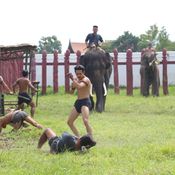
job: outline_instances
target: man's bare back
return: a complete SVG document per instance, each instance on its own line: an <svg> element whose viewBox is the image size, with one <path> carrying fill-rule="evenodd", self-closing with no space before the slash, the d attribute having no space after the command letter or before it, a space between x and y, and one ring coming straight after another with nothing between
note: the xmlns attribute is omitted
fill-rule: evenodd
<svg viewBox="0 0 175 175"><path fill-rule="evenodd" d="M28 78L22 77L16 80L16 84L17 84L19 88L19 91L20 93L24 92L28 92L28 87L29 87L34 90L35 90L35 89Z"/></svg>
<svg viewBox="0 0 175 175"><path fill-rule="evenodd" d="M28 78L28 72L27 70L23 70L22 73L23 77L17 79L13 85L13 91L15 94L15 89L17 85L19 89L18 100L18 109L23 109L23 104L25 103L31 106L31 115L33 118L35 110L35 105L33 101L32 100L32 99L28 93L28 88L31 88L33 92L36 92L37 90L32 84L30 80Z"/></svg>

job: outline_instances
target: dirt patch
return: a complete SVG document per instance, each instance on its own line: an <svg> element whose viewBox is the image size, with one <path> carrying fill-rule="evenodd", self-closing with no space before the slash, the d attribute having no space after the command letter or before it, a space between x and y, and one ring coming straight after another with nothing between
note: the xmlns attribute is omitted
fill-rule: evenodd
<svg viewBox="0 0 175 175"><path fill-rule="evenodd" d="M9 149L13 146L14 140L14 138L6 137L0 135L0 149Z"/></svg>

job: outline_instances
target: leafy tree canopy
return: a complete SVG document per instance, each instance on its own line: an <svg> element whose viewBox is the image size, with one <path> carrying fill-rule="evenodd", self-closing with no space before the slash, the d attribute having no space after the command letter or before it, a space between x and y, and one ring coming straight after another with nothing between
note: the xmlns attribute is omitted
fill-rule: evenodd
<svg viewBox="0 0 175 175"><path fill-rule="evenodd" d="M116 40L109 41L104 43L103 45L103 49L109 52L113 52L114 48L117 48L119 52L126 52L126 50L130 48L133 51L141 51L142 49L147 47L149 42L152 42L153 47L155 47L157 51L161 51L164 47L165 48L168 50L175 50L175 42L170 41L169 36L164 26L160 30L157 25L153 24L155 25L150 26L150 27L145 33L140 35L139 37L135 36L131 33L129 31L125 31L123 35L119 36Z"/></svg>
<svg viewBox="0 0 175 175"><path fill-rule="evenodd" d="M45 37L41 37L40 42L39 40L38 53L42 53L43 50L46 50L48 54L49 53L53 53L55 49L58 50L59 53L61 53L62 49L62 45L60 41L59 41L55 35L51 36Z"/></svg>
<svg viewBox="0 0 175 175"><path fill-rule="evenodd" d="M163 48L167 48L167 50L172 49L170 50L175 50L175 47L174 42L170 41L169 39L169 35L166 30L165 27L162 27L160 30L155 24L149 27L151 28L144 34L141 34L140 37L140 42L138 44L139 48L142 49L146 47L147 47L148 42L152 42L153 47L155 47L157 51L161 51Z"/></svg>
<svg viewBox="0 0 175 175"><path fill-rule="evenodd" d="M132 49L133 51L137 51L138 49L137 45L139 41L139 37L134 36L133 34L128 31L125 31L124 34L118 37L117 40L115 40L112 44L113 47L117 48L119 52L124 52L128 50L126 49Z"/></svg>

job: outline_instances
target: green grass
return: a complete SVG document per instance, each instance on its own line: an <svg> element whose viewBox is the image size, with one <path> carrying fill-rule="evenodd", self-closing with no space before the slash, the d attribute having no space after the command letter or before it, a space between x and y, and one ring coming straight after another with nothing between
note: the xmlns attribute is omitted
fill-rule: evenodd
<svg viewBox="0 0 175 175"><path fill-rule="evenodd" d="M67 152L62 154L54 155L49 154L49 147L47 143L40 151L36 149L38 138L42 131L31 126L27 129L21 130L15 133L8 133L11 129L9 125L0 136L0 174L17 175L77 175L150 175L175 175L175 87L170 87L168 96L160 95L160 97L144 97L140 96L139 89L134 89L134 96L126 96L126 90L122 89L119 95L114 94L113 90L109 90L105 112L101 113L92 112L90 115L90 122L93 128L94 137L98 144L86 153L72 152ZM39 97L39 105L36 111L35 119L46 127L52 128L58 135L65 131L71 132L66 123L67 118L77 95L64 94L64 89L60 89L60 93L52 95L48 89L48 95ZM82 135L86 133L80 116L76 122L76 124ZM29 107L25 110L29 111ZM13 98L8 96L7 98Z"/></svg>

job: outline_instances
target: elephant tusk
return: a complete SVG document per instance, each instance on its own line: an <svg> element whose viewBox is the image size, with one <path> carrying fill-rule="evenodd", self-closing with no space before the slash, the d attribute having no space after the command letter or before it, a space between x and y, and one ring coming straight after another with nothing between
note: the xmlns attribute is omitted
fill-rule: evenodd
<svg viewBox="0 0 175 175"><path fill-rule="evenodd" d="M105 97L107 95L107 91L105 83L103 82L104 94Z"/></svg>

